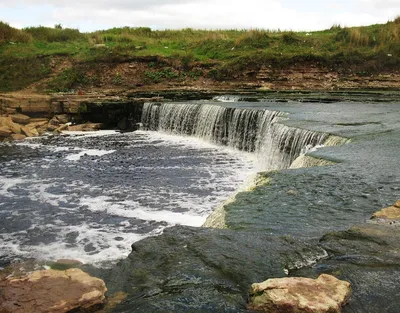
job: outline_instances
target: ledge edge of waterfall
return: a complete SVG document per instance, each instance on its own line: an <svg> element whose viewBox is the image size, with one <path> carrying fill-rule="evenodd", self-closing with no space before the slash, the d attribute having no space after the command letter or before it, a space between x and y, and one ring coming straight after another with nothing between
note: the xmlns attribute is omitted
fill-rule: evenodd
<svg viewBox="0 0 400 313"><path fill-rule="evenodd" d="M264 186L270 184L272 179L269 174L276 171L272 170L267 172L260 172L255 175L250 176L229 198L221 203L207 218L205 222L202 226L208 228L224 229L228 228L226 221L226 206L235 202L238 194L242 192L251 192L260 186ZM306 152L297 157L292 163L288 169L293 170L303 168L307 168L319 166L328 166L337 164L337 162L311 155ZM324 142L323 147L329 147L338 146L350 143L350 139L334 135L329 135Z"/></svg>

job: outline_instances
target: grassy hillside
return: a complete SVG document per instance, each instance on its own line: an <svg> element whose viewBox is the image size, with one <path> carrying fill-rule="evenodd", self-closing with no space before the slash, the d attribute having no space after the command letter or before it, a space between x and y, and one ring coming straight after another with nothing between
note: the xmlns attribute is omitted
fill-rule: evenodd
<svg viewBox="0 0 400 313"><path fill-rule="evenodd" d="M122 62L130 59L141 58L148 61L149 70L145 71L143 81L156 82L165 79L174 79L183 74L191 76L202 75L198 69L203 67L208 77L217 80L235 79L237 73L259 69L263 65L282 67L301 62L311 62L327 67L344 70L350 66L361 66L366 73L391 68L400 68L400 16L393 21L380 25L346 28L335 26L327 30L312 32L287 32L263 30L222 30L210 31L190 29L155 31L145 27L135 28L117 28L89 33L82 33L75 29L64 29L58 24L54 28L40 27L31 27L21 30L15 29L0 21L0 90L6 91L19 89L33 82L46 77L52 72L57 58L68 58L75 66L58 75L50 88L61 85L60 89L72 88L75 83L83 83L89 79L79 72L100 62ZM160 58L166 64L160 65Z"/></svg>

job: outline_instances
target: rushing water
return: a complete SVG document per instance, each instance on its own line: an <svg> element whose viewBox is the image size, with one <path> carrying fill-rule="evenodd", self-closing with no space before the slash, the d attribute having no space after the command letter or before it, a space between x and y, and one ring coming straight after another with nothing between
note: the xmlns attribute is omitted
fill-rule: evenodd
<svg viewBox="0 0 400 313"><path fill-rule="evenodd" d="M115 260L128 254L132 243L147 236L160 234L165 227L177 224L201 226L209 214L235 191L256 170L287 168L297 157L311 148L324 143L327 138L326 134L293 128L277 123L286 116L277 111L246 109L206 104L193 104L173 103L161 104L152 103L143 105L142 126L147 130L126 134L103 132L91 134L78 134L29 140L22 143L0 146L0 259L4 262L17 258L33 257L40 259L74 258L85 262L98 263Z"/></svg>
<svg viewBox="0 0 400 313"><path fill-rule="evenodd" d="M300 155L313 147L323 144L328 137L328 134L290 127L277 123L285 119L285 113L275 111L238 108L207 104L167 103L163 104L153 103L146 103L143 108L142 123L145 129L192 136L221 145L225 145L236 149L256 153L263 170L269 170L287 168Z"/></svg>
<svg viewBox="0 0 400 313"><path fill-rule="evenodd" d="M0 257L3 261L31 257L42 259L73 258L86 262L97 263L125 257L129 252L132 243L147 236L161 233L165 227L177 224L201 226L208 214L235 190L255 168L254 157L250 154L223 148L194 139L143 131L127 134L108 132L37 139L18 144L0 146Z"/></svg>

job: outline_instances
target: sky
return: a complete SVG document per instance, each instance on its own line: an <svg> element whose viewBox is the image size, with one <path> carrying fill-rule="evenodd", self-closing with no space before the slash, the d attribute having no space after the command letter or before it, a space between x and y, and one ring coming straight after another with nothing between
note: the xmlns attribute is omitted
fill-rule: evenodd
<svg viewBox="0 0 400 313"><path fill-rule="evenodd" d="M136 27L145 26L154 29L177 29L186 28L217 29L251 29L260 28L264 29L297 30L309 31L326 29L335 24L343 26L357 26L384 23L400 15L400 0L301 0L129 0L0 0L0 21L6 22L14 27L21 28L31 26L53 26L60 23L65 27L77 28L84 32L125 26Z"/></svg>

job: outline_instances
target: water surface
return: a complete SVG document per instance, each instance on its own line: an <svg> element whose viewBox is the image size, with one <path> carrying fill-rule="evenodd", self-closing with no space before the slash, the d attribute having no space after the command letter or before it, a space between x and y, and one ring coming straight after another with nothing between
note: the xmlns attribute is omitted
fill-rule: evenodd
<svg viewBox="0 0 400 313"><path fill-rule="evenodd" d="M110 131L98 133L78 134L29 140L16 144L5 144L0 147L0 256L3 263L20 258L54 259L71 258L92 263L112 261L128 256L132 243L148 236L160 234L165 227L177 225L201 226L205 219L218 205L232 194L255 169L254 155L210 144L197 139L143 131L121 134Z"/></svg>

